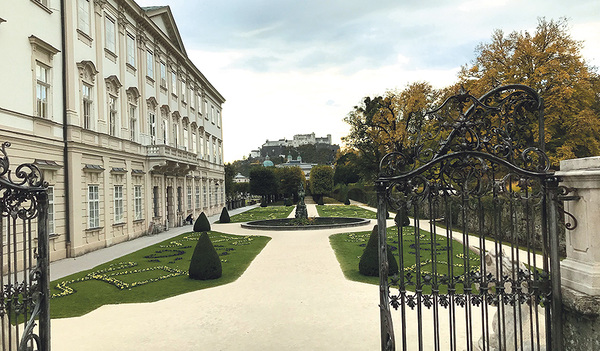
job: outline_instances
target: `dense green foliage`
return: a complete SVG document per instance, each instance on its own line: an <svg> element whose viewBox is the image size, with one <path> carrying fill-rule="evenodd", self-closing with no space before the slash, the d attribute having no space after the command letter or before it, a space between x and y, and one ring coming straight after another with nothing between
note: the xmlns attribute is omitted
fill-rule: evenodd
<svg viewBox="0 0 600 351"><path fill-rule="evenodd" d="M199 280L207 280L220 278L222 275L222 268L220 258L213 245L207 233L203 232L199 238L192 255L189 267L189 275L190 279Z"/></svg>
<svg viewBox="0 0 600 351"><path fill-rule="evenodd" d="M219 223L231 223L230 216L226 207L225 206L222 210L219 221Z"/></svg>
<svg viewBox="0 0 600 351"><path fill-rule="evenodd" d="M379 260L378 230L378 226L375 224L363 253L359 261L359 272L364 275L369 276L379 276ZM387 247L388 275L393 275L398 273L398 264L389 245Z"/></svg>
<svg viewBox="0 0 600 351"><path fill-rule="evenodd" d="M279 181L278 193L286 198L291 198L295 204L298 200L298 190L301 184L306 189L306 179L304 173L301 168L297 166L291 167L283 167L274 169L275 176Z"/></svg>
<svg viewBox="0 0 600 351"><path fill-rule="evenodd" d="M201 212L201 213L195 222L193 228L194 232L206 232L211 230L210 222L209 221L204 212Z"/></svg>
<svg viewBox="0 0 600 351"><path fill-rule="evenodd" d="M490 42L482 43L476 48L476 59L469 65L465 65L459 73L459 82L475 96L480 96L497 86L517 83L529 86L539 93L544 102L544 107L546 151L554 166L558 166L558 161L566 159L600 155L600 78L596 68L589 66L581 55L583 44L571 37L567 20L563 18L556 21L540 18L534 31L514 31L506 36L500 29L493 32ZM531 116L529 132L535 139L539 139L536 116Z"/></svg>
<svg viewBox="0 0 600 351"><path fill-rule="evenodd" d="M311 194L316 197L321 198L325 195L329 194L333 189L333 171L332 167L324 165L320 165L312 168L309 177Z"/></svg>
<svg viewBox="0 0 600 351"><path fill-rule="evenodd" d="M259 166L251 169L250 172L250 192L255 195L265 196L270 195L276 195L278 187L278 183L274 173L274 170L266 167Z"/></svg>
<svg viewBox="0 0 600 351"><path fill-rule="evenodd" d="M233 165L229 163L227 163L224 168L225 174L225 191L227 198L231 199L232 198L236 195L236 189L234 181L233 181L236 174L235 169Z"/></svg>

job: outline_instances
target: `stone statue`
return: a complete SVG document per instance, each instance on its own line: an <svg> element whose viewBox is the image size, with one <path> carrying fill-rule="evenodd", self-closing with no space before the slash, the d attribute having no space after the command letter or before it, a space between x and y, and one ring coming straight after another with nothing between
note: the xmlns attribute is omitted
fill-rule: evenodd
<svg viewBox="0 0 600 351"><path fill-rule="evenodd" d="M305 193L304 188L302 183L301 181L298 192L298 196L299 200L297 205L296 208L295 218L300 219L307 219L308 217L307 209L305 203L304 199L305 197Z"/></svg>

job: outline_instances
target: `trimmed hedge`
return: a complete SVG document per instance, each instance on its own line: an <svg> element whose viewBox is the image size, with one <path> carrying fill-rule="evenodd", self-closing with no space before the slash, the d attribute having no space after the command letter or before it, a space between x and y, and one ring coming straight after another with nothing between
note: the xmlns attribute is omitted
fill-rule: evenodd
<svg viewBox="0 0 600 351"><path fill-rule="evenodd" d="M196 280L207 280L220 278L222 275L222 267L220 258L211 241L207 233L208 232L203 232L198 240L191 259L189 269L189 278Z"/></svg>
<svg viewBox="0 0 600 351"><path fill-rule="evenodd" d="M211 230L210 221L209 223L208 219L203 211L197 219L194 224L193 228L194 232L206 232Z"/></svg>
<svg viewBox="0 0 600 351"><path fill-rule="evenodd" d="M359 262L359 271L362 275L369 276L379 276L378 239L378 227L376 224L372 231L367 244ZM398 273L398 264L393 254L392 253L389 244L387 248L387 253L389 266L388 275L393 275Z"/></svg>
<svg viewBox="0 0 600 351"><path fill-rule="evenodd" d="M229 223L231 222L230 217L228 211L226 207L225 206L222 210L219 221L219 223Z"/></svg>

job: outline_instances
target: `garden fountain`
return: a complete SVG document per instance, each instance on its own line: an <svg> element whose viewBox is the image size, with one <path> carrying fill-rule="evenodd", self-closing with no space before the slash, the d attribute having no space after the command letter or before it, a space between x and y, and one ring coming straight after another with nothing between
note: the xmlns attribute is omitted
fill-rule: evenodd
<svg viewBox="0 0 600 351"><path fill-rule="evenodd" d="M308 217L308 214L304 199L305 195L304 189L302 184L300 184L298 194L299 200L296 209L295 218L290 218L250 221L240 225L244 228L250 229L271 230L305 230L326 229L346 227L352 227L365 225L370 223L369 219L349 217Z"/></svg>

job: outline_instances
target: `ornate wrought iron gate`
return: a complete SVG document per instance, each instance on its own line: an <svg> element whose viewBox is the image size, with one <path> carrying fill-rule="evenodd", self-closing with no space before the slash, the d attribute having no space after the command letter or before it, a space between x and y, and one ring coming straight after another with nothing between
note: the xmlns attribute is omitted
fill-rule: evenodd
<svg viewBox="0 0 600 351"><path fill-rule="evenodd" d="M1 292L0 297L1 350L50 350L50 339L48 252L47 212L48 206L47 186L39 169L34 164L23 164L18 166L13 173L9 168L9 160L5 149L11 145L7 141L2 145L0 161L0 231L2 238L0 249L0 266L2 270L0 277Z"/></svg>
<svg viewBox="0 0 600 351"><path fill-rule="evenodd" d="M561 305L557 203L558 180L549 169L549 161L544 151L543 134L543 102L535 91L521 84L496 88L478 99L463 90L409 126L403 149L386 155L380 162L380 176L377 181L380 272L381 344L383 350L394 350L396 343L405 350L562 350ZM391 250L398 261L398 274L388 273L387 250ZM387 229L386 217L388 206L397 213L396 224ZM405 226L405 215L412 217L411 226ZM398 309L401 318L392 320Z"/></svg>

